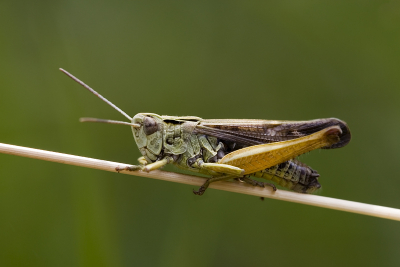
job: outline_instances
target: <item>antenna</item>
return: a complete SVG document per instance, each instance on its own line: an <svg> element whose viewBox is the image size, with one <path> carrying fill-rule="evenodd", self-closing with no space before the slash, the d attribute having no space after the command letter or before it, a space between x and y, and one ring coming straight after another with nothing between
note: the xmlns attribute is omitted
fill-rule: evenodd
<svg viewBox="0 0 400 267"><path fill-rule="evenodd" d="M77 78L65 70L61 68L58 69L61 71L78 83L80 84L95 95L101 99L105 102L123 115L131 121L132 119L132 118L119 108L108 100L98 93L93 89Z"/></svg>
<svg viewBox="0 0 400 267"><path fill-rule="evenodd" d="M131 123L127 122L111 120L103 119L94 118L90 118L84 117L85 118L80 118L80 122L96 122L101 123L118 124L127 125L131 126L135 128L139 128L140 126L140 124Z"/></svg>

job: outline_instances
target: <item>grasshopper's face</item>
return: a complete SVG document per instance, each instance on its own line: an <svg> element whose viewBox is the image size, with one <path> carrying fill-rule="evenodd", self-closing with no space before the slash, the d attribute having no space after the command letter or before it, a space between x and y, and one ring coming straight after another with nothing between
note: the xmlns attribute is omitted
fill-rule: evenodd
<svg viewBox="0 0 400 267"><path fill-rule="evenodd" d="M138 128L132 127L133 135L139 149L141 153L146 159L150 163L156 161L160 155L163 147L163 121L160 115L150 113L139 113L133 117L132 122L141 126Z"/></svg>

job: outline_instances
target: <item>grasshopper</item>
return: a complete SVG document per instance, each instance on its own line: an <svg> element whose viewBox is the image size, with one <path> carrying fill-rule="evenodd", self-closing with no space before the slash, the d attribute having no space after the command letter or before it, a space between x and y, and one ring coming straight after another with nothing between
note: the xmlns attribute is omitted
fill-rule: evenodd
<svg viewBox="0 0 400 267"><path fill-rule="evenodd" d="M80 122L97 122L127 125L131 126L135 141L142 155L139 159L139 165L132 165L128 167L115 169L119 171L135 171L139 170L148 172L162 167L167 164L173 164L179 168L211 176L197 191L193 190L196 195L202 195L211 182L234 179L261 187L270 186L275 192L276 188L273 183L260 182L250 178L252 176L267 179L296 192L305 193L312 193L321 187L318 181L319 174L307 165L295 159L299 155L319 148L328 149L339 148L348 144L351 138L350 131L346 123L336 118L320 119L304 121L258 120L236 119L203 119L199 117L191 116L178 117L174 116L162 116L152 113L139 113L132 117L127 114L87 85L65 70L59 69L64 73L90 91L127 118L130 122L117 121L92 118L81 118Z"/></svg>

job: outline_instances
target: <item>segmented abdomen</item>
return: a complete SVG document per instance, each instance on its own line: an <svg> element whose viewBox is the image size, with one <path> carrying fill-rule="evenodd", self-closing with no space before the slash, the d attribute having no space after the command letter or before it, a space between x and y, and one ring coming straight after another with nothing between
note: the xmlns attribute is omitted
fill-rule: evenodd
<svg viewBox="0 0 400 267"><path fill-rule="evenodd" d="M305 164L295 159L290 160L280 164L255 173L250 175L257 177L262 178L273 181L279 185L294 191L302 193L312 193L321 187L318 181L319 174L314 170Z"/></svg>

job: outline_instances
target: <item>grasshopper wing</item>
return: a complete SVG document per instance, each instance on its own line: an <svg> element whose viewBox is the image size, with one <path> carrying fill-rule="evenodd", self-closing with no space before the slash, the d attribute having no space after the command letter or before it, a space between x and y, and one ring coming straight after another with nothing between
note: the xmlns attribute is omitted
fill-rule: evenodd
<svg viewBox="0 0 400 267"><path fill-rule="evenodd" d="M237 143L243 146L251 146L269 143L285 141L307 136L332 126L337 126L342 130L339 136L340 140L337 143L321 147L326 149L343 147L349 143L351 136L350 131L346 123L336 118L330 118L328 119L319 119L307 121L291 121L269 120L225 119L217 120L201 120L194 130L194 133L203 134L213 136L223 140Z"/></svg>

